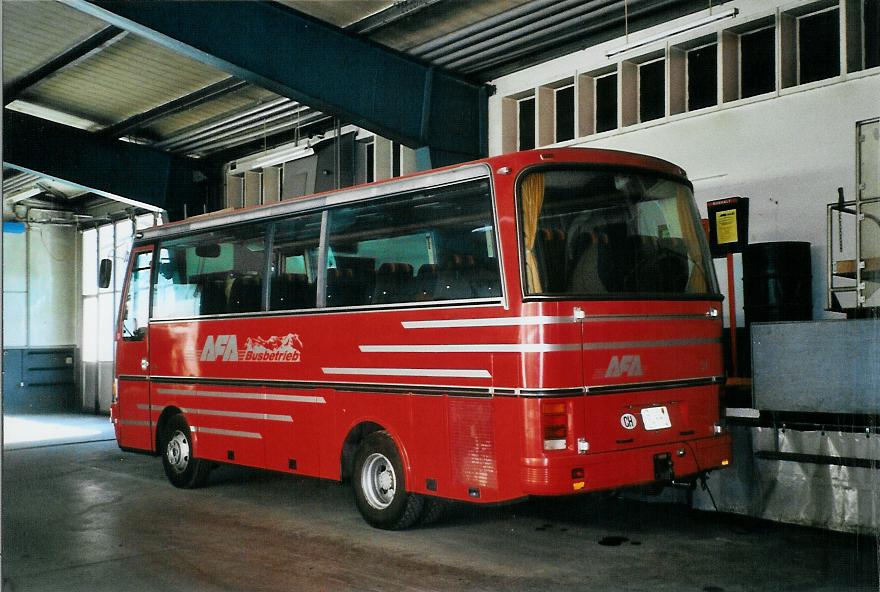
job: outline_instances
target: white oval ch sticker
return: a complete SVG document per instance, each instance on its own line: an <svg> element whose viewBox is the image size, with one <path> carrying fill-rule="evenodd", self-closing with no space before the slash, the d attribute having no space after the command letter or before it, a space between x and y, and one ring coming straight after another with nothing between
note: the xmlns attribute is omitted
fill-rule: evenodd
<svg viewBox="0 0 880 592"><path fill-rule="evenodd" d="M626 413L621 416L620 421L622 427L628 430L636 429L637 424L637 420L635 416L630 413Z"/></svg>

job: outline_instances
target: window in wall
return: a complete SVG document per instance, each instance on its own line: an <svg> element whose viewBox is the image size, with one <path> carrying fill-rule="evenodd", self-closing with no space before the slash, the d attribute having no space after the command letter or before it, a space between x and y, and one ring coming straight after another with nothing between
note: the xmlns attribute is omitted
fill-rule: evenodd
<svg viewBox="0 0 880 592"><path fill-rule="evenodd" d="M499 265L494 239L494 226L488 181L475 181L442 188L432 189L334 209L329 212L329 226L326 279L326 305L330 307L500 297Z"/></svg>
<svg viewBox="0 0 880 592"><path fill-rule="evenodd" d="M561 142L575 138L574 121L575 99L574 84L555 90L555 138L556 142Z"/></svg>
<svg viewBox="0 0 880 592"><path fill-rule="evenodd" d="M82 231L81 249L82 259L81 263L82 269L82 345L81 357L83 362L93 363L98 361L98 308L97 304L98 282L97 244L98 232L97 228Z"/></svg>
<svg viewBox="0 0 880 592"><path fill-rule="evenodd" d="M124 283L126 270L131 252L132 240L132 234L134 225L130 219L115 223L115 249L112 261L113 282L116 292L121 294Z"/></svg>
<svg viewBox="0 0 880 592"><path fill-rule="evenodd" d="M617 73L611 73L595 78L595 116L596 122L595 129L597 133L610 130L617 128Z"/></svg>
<svg viewBox="0 0 880 592"><path fill-rule="evenodd" d="M392 177L399 177L401 174L401 148L400 144L396 142L392 142Z"/></svg>
<svg viewBox="0 0 880 592"><path fill-rule="evenodd" d="M112 282L107 288L98 287L98 361L113 361L114 349L114 334L115 314L118 309L118 295ZM115 224L108 224L98 227L98 237L99 261L105 259L115 260ZM123 222L130 227L131 222L127 220ZM105 314L101 311L113 311Z"/></svg>
<svg viewBox="0 0 880 592"><path fill-rule="evenodd" d="M775 27L768 27L763 29L742 34L739 39L740 59L740 99L775 91Z"/></svg>
<svg viewBox="0 0 880 592"><path fill-rule="evenodd" d="M686 53L687 73L687 110L691 111L717 105L717 42L708 45L690 50Z"/></svg>
<svg viewBox="0 0 880 592"><path fill-rule="evenodd" d="M863 29L862 33L864 52L864 68L871 68L880 66L880 0L864 0L862 9L863 19Z"/></svg>
<svg viewBox="0 0 880 592"><path fill-rule="evenodd" d="M639 65L638 83L639 87L639 121L644 122L660 118L665 115L665 61L663 58Z"/></svg>
<svg viewBox="0 0 880 592"><path fill-rule="evenodd" d="M797 22L798 74L798 83L803 84L840 75L840 47L839 10L837 7L799 17Z"/></svg>
<svg viewBox="0 0 880 592"><path fill-rule="evenodd" d="M82 231L82 289L83 295L93 295L98 293L98 258L97 253L98 245L97 241L98 235L97 227Z"/></svg>
<svg viewBox="0 0 880 592"><path fill-rule="evenodd" d="M154 318L180 318L205 315L253 312L262 310L263 278L266 266L264 225L259 224L221 229L198 235L165 241L160 244L156 285L153 289Z"/></svg>
<svg viewBox="0 0 880 592"><path fill-rule="evenodd" d="M518 150L529 150L535 148L535 101L534 97L529 97L518 101Z"/></svg>
<svg viewBox="0 0 880 592"><path fill-rule="evenodd" d="M277 310L308 309L316 306L318 255L322 215L319 213L301 215L274 223L272 231L272 248L270 258L270 293L269 310Z"/></svg>
<svg viewBox="0 0 880 592"><path fill-rule="evenodd" d="M365 145L365 169L366 181L367 183L375 181L375 142L370 142Z"/></svg>
<svg viewBox="0 0 880 592"><path fill-rule="evenodd" d="M140 230L161 225L163 220L159 214L148 213L137 216L135 220L137 230Z"/></svg>
<svg viewBox="0 0 880 592"><path fill-rule="evenodd" d="M115 323L131 249L133 228L143 229L162 222L151 213L138 215L135 220L125 219L82 232L82 361L88 363L112 361L114 352ZM97 273L99 259L110 259L113 263L113 272L110 285L106 288L99 288Z"/></svg>

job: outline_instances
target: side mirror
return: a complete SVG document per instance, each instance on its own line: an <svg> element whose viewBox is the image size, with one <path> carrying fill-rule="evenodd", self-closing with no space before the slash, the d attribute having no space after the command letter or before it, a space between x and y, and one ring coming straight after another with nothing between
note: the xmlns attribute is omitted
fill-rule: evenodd
<svg viewBox="0 0 880 592"><path fill-rule="evenodd" d="M112 259L102 259L100 262L98 278L98 284L100 288L109 288L112 277Z"/></svg>

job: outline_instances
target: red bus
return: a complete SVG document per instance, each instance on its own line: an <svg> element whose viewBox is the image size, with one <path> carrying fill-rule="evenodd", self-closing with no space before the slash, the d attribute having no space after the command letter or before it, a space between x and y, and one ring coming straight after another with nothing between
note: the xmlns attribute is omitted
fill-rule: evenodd
<svg viewBox="0 0 880 592"><path fill-rule="evenodd" d="M730 462L730 439L719 423L719 389L723 379L719 292L689 182L680 167L655 158L607 150L555 148L513 154L275 204L218 213L142 231L133 246L116 337L116 386L111 414L120 448L159 454L170 482L183 489L203 485L212 465L230 463L335 480L351 478L358 509L369 524L386 529L404 528L436 515L443 499L492 503L697 478Z"/></svg>

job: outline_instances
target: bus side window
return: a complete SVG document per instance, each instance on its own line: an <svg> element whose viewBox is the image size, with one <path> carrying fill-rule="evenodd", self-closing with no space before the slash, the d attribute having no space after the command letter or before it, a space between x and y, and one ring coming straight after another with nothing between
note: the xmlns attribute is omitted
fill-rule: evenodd
<svg viewBox="0 0 880 592"><path fill-rule="evenodd" d="M151 261L154 254L150 251L138 253L132 267L132 273L126 298L124 316L122 323L122 338L127 341L141 341L146 334L149 315L149 294Z"/></svg>
<svg viewBox="0 0 880 592"><path fill-rule="evenodd" d="M154 301L154 317L159 318L183 318L207 315L254 312L262 311L263 278L266 265L265 224L250 224L162 242Z"/></svg>
<svg viewBox="0 0 880 592"><path fill-rule="evenodd" d="M328 307L385 304L501 297L500 274L494 239L494 227L489 183L482 180L387 197L383 199L330 210L328 243L334 262L328 262L326 294Z"/></svg>
<svg viewBox="0 0 880 592"><path fill-rule="evenodd" d="M322 214L305 214L274 223L272 251L270 255L270 285L269 310L287 310L310 309L316 307L318 249Z"/></svg>

